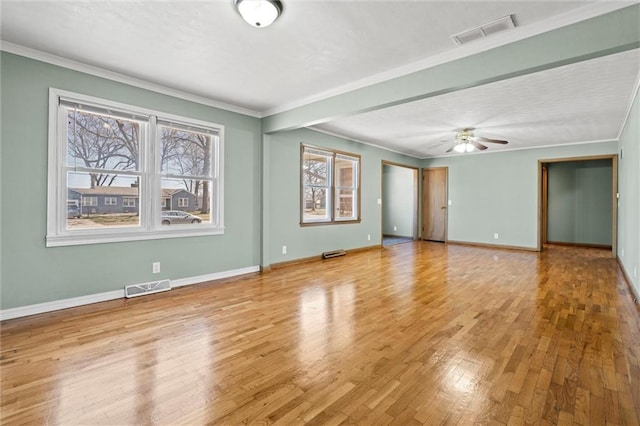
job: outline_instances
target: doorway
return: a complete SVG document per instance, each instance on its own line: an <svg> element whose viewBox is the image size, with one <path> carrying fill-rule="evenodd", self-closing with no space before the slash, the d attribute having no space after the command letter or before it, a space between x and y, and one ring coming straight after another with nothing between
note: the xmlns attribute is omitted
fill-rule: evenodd
<svg viewBox="0 0 640 426"><path fill-rule="evenodd" d="M423 169L422 176L422 209L423 213L422 230L422 239L431 241L446 242L447 238L447 222L448 216L447 212L448 196L448 167L440 167L434 168Z"/></svg>
<svg viewBox="0 0 640 426"><path fill-rule="evenodd" d="M418 169L394 163L382 161L382 244L385 246L412 241L418 238Z"/></svg>
<svg viewBox="0 0 640 426"><path fill-rule="evenodd" d="M617 227L617 155L610 155L556 159L539 161L539 221L538 249L542 250L546 244L557 244L593 247L611 249L613 256L616 257Z"/></svg>

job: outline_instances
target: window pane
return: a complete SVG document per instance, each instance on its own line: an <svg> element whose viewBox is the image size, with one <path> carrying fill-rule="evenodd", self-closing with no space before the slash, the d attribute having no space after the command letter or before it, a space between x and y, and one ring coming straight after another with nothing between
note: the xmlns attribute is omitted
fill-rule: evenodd
<svg viewBox="0 0 640 426"><path fill-rule="evenodd" d="M345 219L356 219L356 190L349 190L341 189L336 191L336 220Z"/></svg>
<svg viewBox="0 0 640 426"><path fill-rule="evenodd" d="M67 165L71 167L83 167L97 169L122 170L139 170L140 123L136 121L72 109L68 109L67 114ZM106 182L98 182L97 185L104 186Z"/></svg>
<svg viewBox="0 0 640 426"><path fill-rule="evenodd" d="M318 186L329 186L328 176L329 176L331 157L313 152L307 151L305 150L303 157L303 185L307 186L311 185Z"/></svg>
<svg viewBox="0 0 640 426"><path fill-rule="evenodd" d="M336 186L344 188L355 188L357 179L357 162L354 160L337 157L336 160Z"/></svg>
<svg viewBox="0 0 640 426"><path fill-rule="evenodd" d="M213 181L209 180L179 179L162 179L161 204L162 208L161 221L162 225L168 225L194 223L215 223L216 219L211 217Z"/></svg>
<svg viewBox="0 0 640 426"><path fill-rule="evenodd" d="M207 134L173 128L165 126L160 126L161 150L160 154L161 158L161 169L163 174L209 177L212 176L212 150L213 136Z"/></svg>
<svg viewBox="0 0 640 426"><path fill-rule="evenodd" d="M325 221L330 219L330 209L329 192L326 188L306 187L304 188L303 207L303 222L311 221L309 222L318 221Z"/></svg>
<svg viewBox="0 0 640 426"><path fill-rule="evenodd" d="M101 228L108 227L122 227L139 226L140 222L139 213L139 186L137 177L124 176L112 176L107 182L111 185L93 185L98 180L94 173L84 173L68 172L67 177L67 229Z"/></svg>

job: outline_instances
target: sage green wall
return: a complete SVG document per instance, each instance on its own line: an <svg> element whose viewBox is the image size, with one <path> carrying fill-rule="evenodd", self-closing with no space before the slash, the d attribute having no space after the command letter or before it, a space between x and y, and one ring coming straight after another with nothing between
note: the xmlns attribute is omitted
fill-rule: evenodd
<svg viewBox="0 0 640 426"><path fill-rule="evenodd" d="M268 201L267 205L269 221L268 239L265 252L270 255L265 260L265 265L315 256L325 251L337 249L351 249L381 244L381 206L376 201L381 198L382 172L382 161L384 160L414 167L419 166L420 160L381 149L306 129L272 134L265 138L264 150L269 152L264 156L269 159L268 171L269 193L263 195ZM301 143L339 150L361 155L361 222L356 224L344 224L300 227L300 147ZM282 245L287 245L287 254L282 254ZM369 233L372 240L366 239Z"/></svg>
<svg viewBox="0 0 640 426"><path fill-rule="evenodd" d="M611 160L602 160L549 163L548 168L548 241L553 242L581 243L585 244L612 245L612 177L613 169Z"/></svg>
<svg viewBox="0 0 640 426"><path fill-rule="evenodd" d="M455 241L504 245L536 249L538 242L538 160L609 154L615 154L617 147L616 141L547 148L462 155L424 160L423 167L448 167L448 191L451 204L448 209L448 240ZM494 233L499 233L499 240L494 239Z"/></svg>
<svg viewBox="0 0 640 426"><path fill-rule="evenodd" d="M122 289L125 284L144 282L162 278L184 278L260 265L261 122L257 119L179 99L3 52L1 58L0 88L2 97L1 133L2 153L1 180L2 214L1 305L3 309ZM224 201L226 230L224 235L201 237L49 248L45 248L47 186L48 97L50 87L66 90L225 125L225 180ZM151 275L152 261L161 261L162 274Z"/></svg>
<svg viewBox="0 0 640 426"><path fill-rule="evenodd" d="M640 294L640 247L640 95L636 92L635 99L627 122L620 138L618 148L623 150L623 155L619 160L619 168L618 189L620 196L618 207L618 242L617 246L618 256L629 276L636 290L636 294Z"/></svg>
<svg viewBox="0 0 640 426"><path fill-rule="evenodd" d="M414 213L416 209L415 203L414 170L408 168L390 165L384 165L383 170L382 214L383 234L396 236L413 237L414 217Z"/></svg>

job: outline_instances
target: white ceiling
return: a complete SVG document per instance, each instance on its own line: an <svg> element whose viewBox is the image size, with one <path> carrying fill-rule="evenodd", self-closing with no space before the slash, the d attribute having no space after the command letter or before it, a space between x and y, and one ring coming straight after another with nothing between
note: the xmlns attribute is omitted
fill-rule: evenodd
<svg viewBox="0 0 640 426"><path fill-rule="evenodd" d="M257 29L244 23L234 9L232 0L116 1L85 0L65 1L1 1L0 35L4 43L29 48L251 111L264 116L360 86L468 54L593 15L597 7L615 9L630 3L550 0L542 1L317 0L284 0L284 14L269 28ZM443 147L428 147L453 135L455 127L476 126L478 135L510 139L510 148L616 138L638 75L639 55L636 51L582 63L323 124L317 128L421 157L441 154ZM508 14L514 14L519 28L459 48L452 42L451 35L489 22Z"/></svg>
<svg viewBox="0 0 640 426"><path fill-rule="evenodd" d="M363 141L419 157L441 156L453 145L456 129L475 126L474 135L488 138L508 140L508 145L487 144L491 151L608 140L616 139L623 124L640 69L640 53L638 49L497 82L351 117L339 119L314 127L319 130Z"/></svg>

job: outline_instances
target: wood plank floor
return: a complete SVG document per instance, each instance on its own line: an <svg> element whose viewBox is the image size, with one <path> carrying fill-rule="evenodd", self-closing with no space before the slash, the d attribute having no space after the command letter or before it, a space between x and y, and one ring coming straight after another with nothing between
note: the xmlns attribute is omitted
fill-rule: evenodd
<svg viewBox="0 0 640 426"><path fill-rule="evenodd" d="M208 284L187 287L131 300L119 300L4 322L1 331L1 407L3 424L83 424L329 424L515 424L638 425L640 416L640 315L614 262L605 250L556 247L537 253L415 242Z"/></svg>

